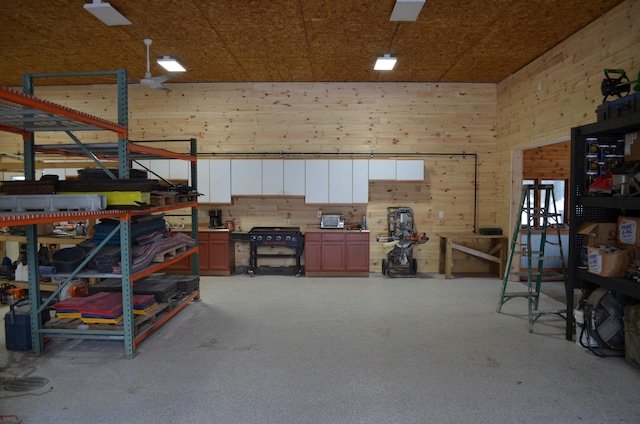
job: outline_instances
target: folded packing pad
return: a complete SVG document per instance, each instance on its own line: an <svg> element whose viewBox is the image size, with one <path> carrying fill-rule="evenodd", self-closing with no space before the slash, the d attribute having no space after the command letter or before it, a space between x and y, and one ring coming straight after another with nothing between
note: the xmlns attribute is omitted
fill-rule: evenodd
<svg viewBox="0 0 640 424"><path fill-rule="evenodd" d="M62 317L73 317L68 314L80 314L81 318L115 319L121 316L123 312L122 297L121 293L115 292L101 292L85 297L73 297L55 304L53 306L57 313L63 313ZM133 309L142 311L150 308L156 303L154 295L133 295Z"/></svg>
<svg viewBox="0 0 640 424"><path fill-rule="evenodd" d="M168 303L173 298L181 293L191 293L199 288L199 276L189 275L153 274L134 282L132 290L135 295L141 294L153 295L158 302ZM95 284L89 286L89 293L92 294L103 292L121 292L122 280L117 277L112 279L105 279Z"/></svg>
<svg viewBox="0 0 640 424"><path fill-rule="evenodd" d="M152 216L138 217L131 223L131 238L135 240L140 237L147 236L156 232L166 232L166 224L163 215L150 215ZM97 244L103 241L110 232L120 223L119 220L107 218L108 219L101 219L99 223L94 226L94 235L91 240ZM107 244L120 244L120 234L118 231Z"/></svg>

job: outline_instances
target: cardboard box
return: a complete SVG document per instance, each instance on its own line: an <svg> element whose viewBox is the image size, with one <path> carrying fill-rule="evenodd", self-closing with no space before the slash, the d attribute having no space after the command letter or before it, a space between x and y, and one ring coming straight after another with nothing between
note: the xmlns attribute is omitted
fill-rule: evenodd
<svg viewBox="0 0 640 424"><path fill-rule="evenodd" d="M615 223L584 222L578 229L578 234L583 234L583 245L588 246L598 246L605 245L616 246L617 232L618 225Z"/></svg>
<svg viewBox="0 0 640 424"><path fill-rule="evenodd" d="M595 247L588 247L588 271L603 277L624 277L631 262L631 252L627 249L618 249L614 250Z"/></svg>
<svg viewBox="0 0 640 424"><path fill-rule="evenodd" d="M618 216L618 224L617 239L618 245L625 246L625 245L632 246L640 246L640 218L623 216Z"/></svg>
<svg viewBox="0 0 640 424"><path fill-rule="evenodd" d="M52 235L54 230L54 225L51 223L46 223L44 224L37 224L37 235L40 236L45 236Z"/></svg>
<svg viewBox="0 0 640 424"><path fill-rule="evenodd" d="M625 145L624 150L624 157L625 161L635 161L640 160L640 131L626 134L624 140Z"/></svg>

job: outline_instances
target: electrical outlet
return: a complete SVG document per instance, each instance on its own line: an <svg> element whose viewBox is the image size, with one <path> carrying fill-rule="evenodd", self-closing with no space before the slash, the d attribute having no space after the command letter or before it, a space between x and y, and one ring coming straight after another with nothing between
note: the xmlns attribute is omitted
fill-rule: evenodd
<svg viewBox="0 0 640 424"><path fill-rule="evenodd" d="M201 218L205 218L206 216L206 211L202 210L198 210L198 217Z"/></svg>
<svg viewBox="0 0 640 424"><path fill-rule="evenodd" d="M444 217L444 213L443 211L439 211L439 219L443 219Z"/></svg>
<svg viewBox="0 0 640 424"><path fill-rule="evenodd" d="M317 212L317 218L321 218L322 216L322 212L323 211L319 210Z"/></svg>

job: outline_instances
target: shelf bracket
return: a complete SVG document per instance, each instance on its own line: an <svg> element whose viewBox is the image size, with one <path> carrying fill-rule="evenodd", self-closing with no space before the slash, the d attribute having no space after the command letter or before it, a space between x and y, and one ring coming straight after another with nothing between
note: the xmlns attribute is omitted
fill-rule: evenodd
<svg viewBox="0 0 640 424"><path fill-rule="evenodd" d="M111 179L117 179L117 177L104 165L100 159L95 156L73 133L69 131L64 131L76 144L81 150L101 168L107 175Z"/></svg>

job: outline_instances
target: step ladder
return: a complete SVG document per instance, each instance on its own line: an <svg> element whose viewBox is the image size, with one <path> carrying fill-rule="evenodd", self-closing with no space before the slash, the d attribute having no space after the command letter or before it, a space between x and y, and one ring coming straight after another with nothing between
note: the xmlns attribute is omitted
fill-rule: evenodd
<svg viewBox="0 0 640 424"><path fill-rule="evenodd" d="M533 332L533 325L540 316L552 314L558 315L566 319L567 310L549 311L545 312L538 310L541 285L544 278L555 276L562 277L566 291L567 283L567 271L562 247L559 217L555 204L554 188L552 184L525 184L522 191L520 215L520 221L516 224L510 247L510 252L504 275L497 312L501 313L502 307L508 300L519 297L526 298L528 303L529 332ZM527 292L507 292L507 287L512 276L518 276L521 283L522 277L526 277ZM513 258L517 255L521 258L526 258L526 272L516 272L512 271ZM561 275L554 271L544 271L544 262L560 260L561 268ZM549 244L558 246L559 256L547 256L546 251ZM536 247L532 241L532 235L540 235L540 242ZM548 239L548 231L551 227L553 236ZM526 241L521 242L521 234L526 236ZM539 207L535 206L535 199L539 199ZM522 220L526 217L526 223ZM521 268L520 263L517 268Z"/></svg>

